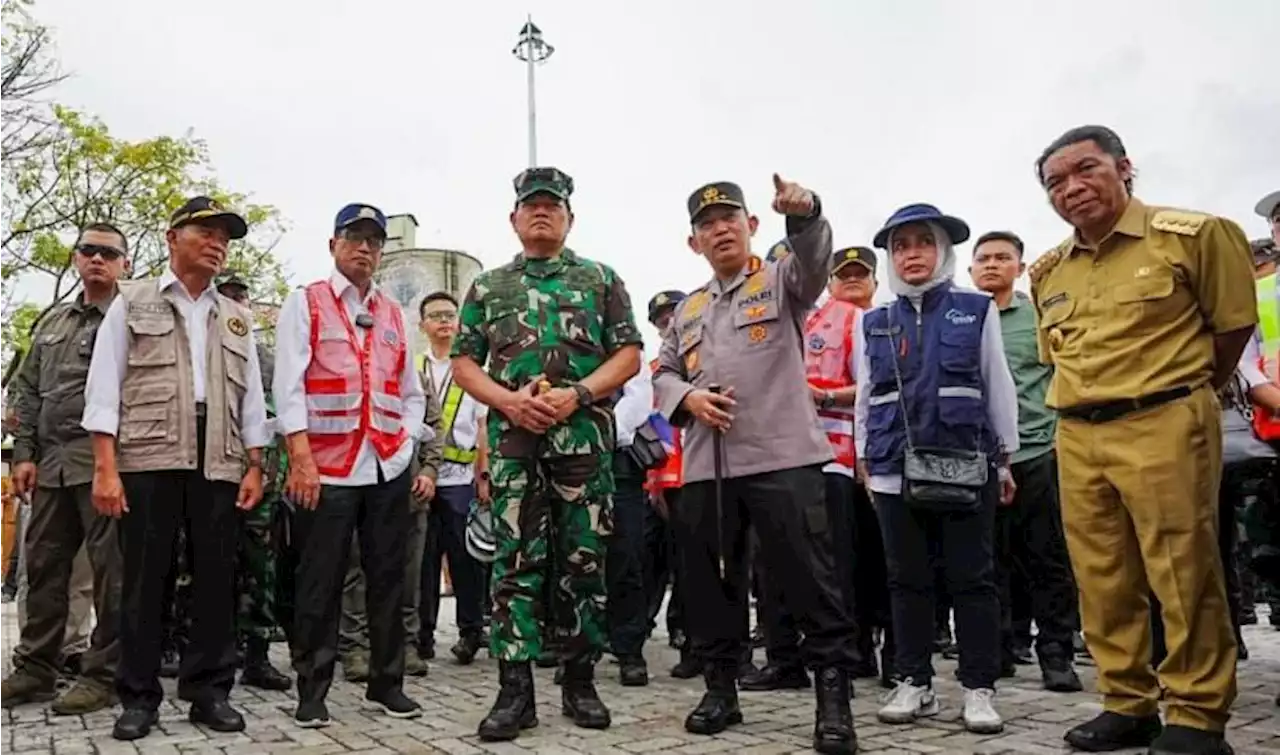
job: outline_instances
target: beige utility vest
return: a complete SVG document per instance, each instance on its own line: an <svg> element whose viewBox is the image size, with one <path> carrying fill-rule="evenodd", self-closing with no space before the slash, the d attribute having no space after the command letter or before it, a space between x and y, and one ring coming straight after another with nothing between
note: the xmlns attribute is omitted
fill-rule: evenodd
<svg viewBox="0 0 1280 755"><path fill-rule="evenodd" d="M125 306L129 343L125 376L122 383L118 443L118 468L122 473L197 469L196 407L189 340L171 290L159 291L158 279L120 282L120 296ZM206 479L239 484L244 474L246 453L241 438L241 407L247 384L251 321L250 311L220 293L206 323L192 323L193 327L206 327L206 441L204 472Z"/></svg>

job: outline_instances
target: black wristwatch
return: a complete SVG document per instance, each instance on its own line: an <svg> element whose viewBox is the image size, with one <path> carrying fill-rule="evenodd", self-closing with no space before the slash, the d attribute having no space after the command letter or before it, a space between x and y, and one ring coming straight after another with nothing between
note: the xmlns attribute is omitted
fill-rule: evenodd
<svg viewBox="0 0 1280 755"><path fill-rule="evenodd" d="M578 401L580 407L587 407L592 405L594 401L594 397L590 390L584 385L580 383L576 383L571 386L577 395Z"/></svg>

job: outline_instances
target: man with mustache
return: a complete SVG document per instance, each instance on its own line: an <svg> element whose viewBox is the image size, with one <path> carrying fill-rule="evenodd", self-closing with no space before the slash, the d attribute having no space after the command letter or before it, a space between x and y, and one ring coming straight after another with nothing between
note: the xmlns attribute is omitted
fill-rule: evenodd
<svg viewBox="0 0 1280 755"><path fill-rule="evenodd" d="M531 663L542 651L542 626L556 631L564 671L560 707L581 728L604 729L612 718L596 692L592 677L605 640L604 542L613 531L609 499L614 489L612 458L616 444L613 409L614 396L641 367L641 340L625 285L611 268L578 255L564 245L574 219L569 205L574 186L572 178L555 167L534 167L521 172L513 181L516 197L510 221L523 249L510 263L478 275L463 303L453 353L454 380L467 393L489 408L490 467L496 559L493 565L493 616L490 655L499 660L501 688L494 706L478 728L483 741L511 740L537 723ZM542 599L549 572L557 575L551 596L554 612Z"/></svg>
<svg viewBox="0 0 1280 755"><path fill-rule="evenodd" d="M247 235L245 219L206 196L191 198L173 214L166 236L170 264L158 279L121 282L119 294L105 315L94 348L86 385L83 427L93 435L94 471L91 496L97 513L119 519L123 590L120 629L121 659L115 686L123 708L112 733L117 740L145 738L155 723L163 693L158 679L162 606L177 530L185 528L193 557L191 628L179 675L179 697L191 701L190 720L219 732L243 731L245 719L227 703L236 665L234 560L238 510L253 509L262 496L262 448L267 444L266 413L260 368L247 309L215 291L213 280L225 264L228 242Z"/></svg>

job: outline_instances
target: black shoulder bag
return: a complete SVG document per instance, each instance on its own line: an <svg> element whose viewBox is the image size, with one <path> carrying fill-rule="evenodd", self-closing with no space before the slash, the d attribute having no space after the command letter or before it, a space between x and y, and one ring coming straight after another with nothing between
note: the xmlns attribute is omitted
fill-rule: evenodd
<svg viewBox="0 0 1280 755"><path fill-rule="evenodd" d="M987 455L977 449L969 450L934 447L917 447L914 441L898 357L898 346L892 334L892 307L889 311L890 339L895 379L906 438L902 487L902 495L907 504L916 508L941 512L967 513L979 509L983 489L987 483L990 469Z"/></svg>

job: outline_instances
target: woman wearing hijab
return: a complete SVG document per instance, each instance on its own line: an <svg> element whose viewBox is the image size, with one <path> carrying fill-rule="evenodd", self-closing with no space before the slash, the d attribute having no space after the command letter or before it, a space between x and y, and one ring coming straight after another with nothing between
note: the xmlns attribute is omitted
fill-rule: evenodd
<svg viewBox="0 0 1280 755"><path fill-rule="evenodd" d="M931 685L935 594L930 552L940 554L955 613L960 680L964 688L963 722L971 732L994 733L1003 730L1003 721L992 705L1000 669L1000 610L994 575L993 548L995 507L1010 502L1014 491L1008 456L1018 448L1016 390L1004 356L997 306L987 294L961 289L954 285L955 245L969 238L968 225L928 204L914 204L896 211L874 238L875 245L889 252L888 283L897 300L864 313L854 325L853 372L859 386L855 406L855 443L860 475L874 497L883 532L891 597L896 669L901 679L877 717L885 723L902 724L939 713L939 704Z"/></svg>

